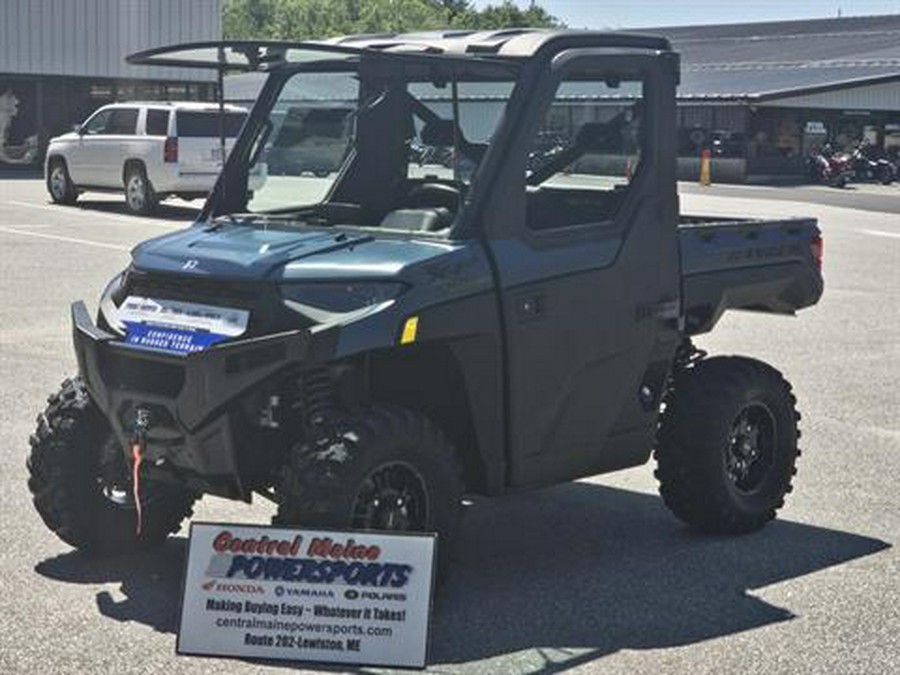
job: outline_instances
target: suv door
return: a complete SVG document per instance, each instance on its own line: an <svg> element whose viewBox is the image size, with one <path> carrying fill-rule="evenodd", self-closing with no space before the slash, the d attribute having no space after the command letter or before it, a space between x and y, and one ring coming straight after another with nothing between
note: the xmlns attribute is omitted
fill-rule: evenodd
<svg viewBox="0 0 900 675"><path fill-rule="evenodd" d="M507 349L510 481L515 486L546 484L645 462L652 448L659 406L678 336L677 321L680 296L676 244L677 205L674 168L674 75L659 58L594 53L581 49L556 56L546 80L537 89L532 111L518 132L512 161L519 183L496 187L501 200L485 211L495 213L496 222L485 221L498 275Z"/></svg>
<svg viewBox="0 0 900 675"><path fill-rule="evenodd" d="M140 141L136 138L139 108L123 108L113 108L104 133L98 136L95 141L97 158L98 172L95 185L102 187L119 188L123 187L123 173L124 163L127 158L142 155L133 146Z"/></svg>
<svg viewBox="0 0 900 675"><path fill-rule="evenodd" d="M113 111L112 109L101 109L89 118L79 129L78 139L67 149L66 160L70 176L73 182L78 185L94 185L99 172L98 155L96 151L96 139L106 133L106 129Z"/></svg>

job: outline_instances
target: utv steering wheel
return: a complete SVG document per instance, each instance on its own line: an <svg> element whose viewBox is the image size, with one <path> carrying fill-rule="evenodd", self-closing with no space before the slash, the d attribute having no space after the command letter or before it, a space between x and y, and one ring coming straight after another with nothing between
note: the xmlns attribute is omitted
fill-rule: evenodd
<svg viewBox="0 0 900 675"><path fill-rule="evenodd" d="M459 188L443 183L422 183L411 190L408 195L408 204L411 208L444 207L455 213L462 200L462 192Z"/></svg>

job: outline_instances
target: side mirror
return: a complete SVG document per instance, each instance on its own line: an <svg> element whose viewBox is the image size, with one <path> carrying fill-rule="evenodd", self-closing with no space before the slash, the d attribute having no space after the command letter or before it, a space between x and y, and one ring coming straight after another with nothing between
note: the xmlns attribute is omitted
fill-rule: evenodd
<svg viewBox="0 0 900 675"><path fill-rule="evenodd" d="M81 124L73 124L71 128L72 131L78 133L79 135L83 135L83 131L82 126Z"/></svg>

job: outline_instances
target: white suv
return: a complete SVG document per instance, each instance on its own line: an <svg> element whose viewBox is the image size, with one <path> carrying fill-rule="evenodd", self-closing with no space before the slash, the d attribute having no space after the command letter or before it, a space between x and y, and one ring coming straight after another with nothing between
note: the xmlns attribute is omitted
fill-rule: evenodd
<svg viewBox="0 0 900 675"><path fill-rule="evenodd" d="M225 153L230 151L247 114L244 108L228 105L221 121L218 104L190 102L152 102L148 103L119 103L102 107L74 131L51 139L48 148L45 164L47 187L54 202L71 205L84 190L124 191L127 209L136 214L150 213L161 198L174 195L187 199L205 197L214 184L222 165L222 151L220 141L220 124L224 122Z"/></svg>

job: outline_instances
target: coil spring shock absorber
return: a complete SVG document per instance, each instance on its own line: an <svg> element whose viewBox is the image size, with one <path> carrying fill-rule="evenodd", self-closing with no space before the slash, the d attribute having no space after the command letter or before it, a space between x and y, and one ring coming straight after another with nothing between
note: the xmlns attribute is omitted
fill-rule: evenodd
<svg viewBox="0 0 900 675"><path fill-rule="evenodd" d="M302 393L304 416L307 427L313 436L321 435L326 425L328 414L334 406L334 391L331 373L325 366L305 372L302 377Z"/></svg>

